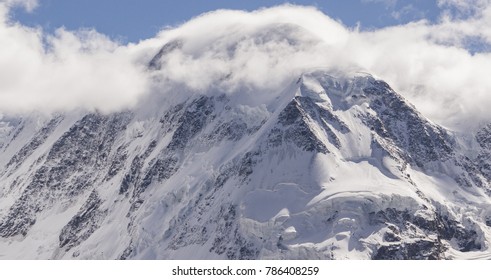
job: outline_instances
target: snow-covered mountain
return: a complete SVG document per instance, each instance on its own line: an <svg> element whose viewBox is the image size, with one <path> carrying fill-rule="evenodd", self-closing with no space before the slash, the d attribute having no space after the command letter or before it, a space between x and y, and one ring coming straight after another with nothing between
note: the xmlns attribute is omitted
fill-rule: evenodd
<svg viewBox="0 0 491 280"><path fill-rule="evenodd" d="M133 109L111 114L75 112L56 115L0 116L0 258L7 259L395 259L491 258L491 125L484 127L474 135L460 135L430 122L385 82L363 73L348 74L317 69L305 72L274 92L266 92L259 102L254 96L232 95L217 88L149 99ZM181 41L173 41L163 47L150 63L149 71L158 71L162 57L183 45Z"/></svg>

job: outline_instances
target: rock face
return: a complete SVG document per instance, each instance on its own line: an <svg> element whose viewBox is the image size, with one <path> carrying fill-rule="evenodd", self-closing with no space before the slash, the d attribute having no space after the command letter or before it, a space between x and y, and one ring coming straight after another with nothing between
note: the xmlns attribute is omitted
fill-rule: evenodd
<svg viewBox="0 0 491 280"><path fill-rule="evenodd" d="M339 75L335 77L323 71L307 72L269 103L252 105L228 94L209 92L193 95L149 112L143 108L107 115L96 113L12 118L2 117L0 124L0 258L79 259L338 259L413 259L486 258L490 256L491 212L490 183L491 175L491 127L485 126L473 136L456 134L430 122L384 82L367 75ZM182 46L179 40L163 47L150 67L158 70L160 57Z"/></svg>

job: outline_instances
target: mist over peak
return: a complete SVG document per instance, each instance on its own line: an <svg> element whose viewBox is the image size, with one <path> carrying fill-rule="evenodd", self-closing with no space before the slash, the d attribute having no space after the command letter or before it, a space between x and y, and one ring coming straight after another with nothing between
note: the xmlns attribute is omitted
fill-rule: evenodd
<svg viewBox="0 0 491 280"><path fill-rule="evenodd" d="M11 114L20 114L32 111L56 112L80 109L110 112L131 108L155 94L180 94L175 91L207 92L218 91L230 94L257 94L258 98L280 91L306 71L318 68L349 72L363 71L385 80L412 103L426 116L438 123L458 130L488 122L491 117L486 109L491 105L491 81L485 77L490 69L491 55L486 51L477 52L466 49L468 40L478 38L480 42L490 42L491 36L482 30L489 18L489 4L484 5L483 12L473 14L465 18L447 17L436 23L424 21L366 31L349 28L312 7L285 5L251 11L220 10L203 14L179 26L165 28L153 38L136 43L122 45L93 30L72 31L61 28L54 34L47 34L40 28L32 29L10 20L7 13L12 5L29 5L24 2L2 1L0 7L5 12L0 14L0 37L5 44L0 56L0 111ZM457 4L441 3L446 6Z"/></svg>

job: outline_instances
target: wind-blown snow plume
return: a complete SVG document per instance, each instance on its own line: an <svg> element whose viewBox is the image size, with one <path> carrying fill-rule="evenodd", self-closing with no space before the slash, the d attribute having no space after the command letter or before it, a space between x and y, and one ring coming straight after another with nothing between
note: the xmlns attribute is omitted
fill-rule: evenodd
<svg viewBox="0 0 491 280"><path fill-rule="evenodd" d="M172 85L181 84L193 90L250 93L261 92L261 96L271 96L304 71L313 68L331 69L337 71L365 71L384 79L413 103L427 116L437 122L457 129L467 127L472 123L488 121L491 117L488 109L491 105L491 80L486 77L491 71L491 55L487 47L491 42L491 32L488 27L491 20L491 7L488 1L479 0L480 12L467 12L468 8L459 1L442 0L438 2L444 11L439 23L420 21L402 25L367 31L349 28L327 16L315 8L286 5L252 12L221 10L201 15L178 27L163 30L156 37L139 43L122 46L95 31L68 31L60 28L54 35L45 35L41 29L30 29L8 20L8 9L2 4L0 37L5 46L0 53L0 110L13 112L31 110L68 110L78 107L108 111L118 110L136 104L148 91L149 72L159 87L172 91ZM158 71L147 71L143 69L163 45L173 43L158 61ZM453 16L446 11L449 7L470 14L466 17Z"/></svg>

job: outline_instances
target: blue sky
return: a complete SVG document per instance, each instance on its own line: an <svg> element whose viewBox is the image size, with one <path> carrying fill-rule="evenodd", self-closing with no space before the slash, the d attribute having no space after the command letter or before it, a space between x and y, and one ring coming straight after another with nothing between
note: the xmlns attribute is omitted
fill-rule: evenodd
<svg viewBox="0 0 491 280"><path fill-rule="evenodd" d="M94 28L98 31L123 42L134 42L152 37L165 26L174 26L184 22L202 13L219 9L230 9L253 10L263 7L269 7L281 4L286 2L294 4L315 6L331 17L339 20L351 28L359 23L362 29L369 29L404 23L425 18L431 21L436 21L440 12L435 0L334 0L316 1L306 0L300 1L256 0L239 1L221 0L204 1L200 0L183 0L179 1L159 0L40 0L38 7L29 13L21 8L16 8L11 15L13 19L29 26L42 26L45 31L51 32L57 28L63 26L70 30L74 30L82 28Z"/></svg>

